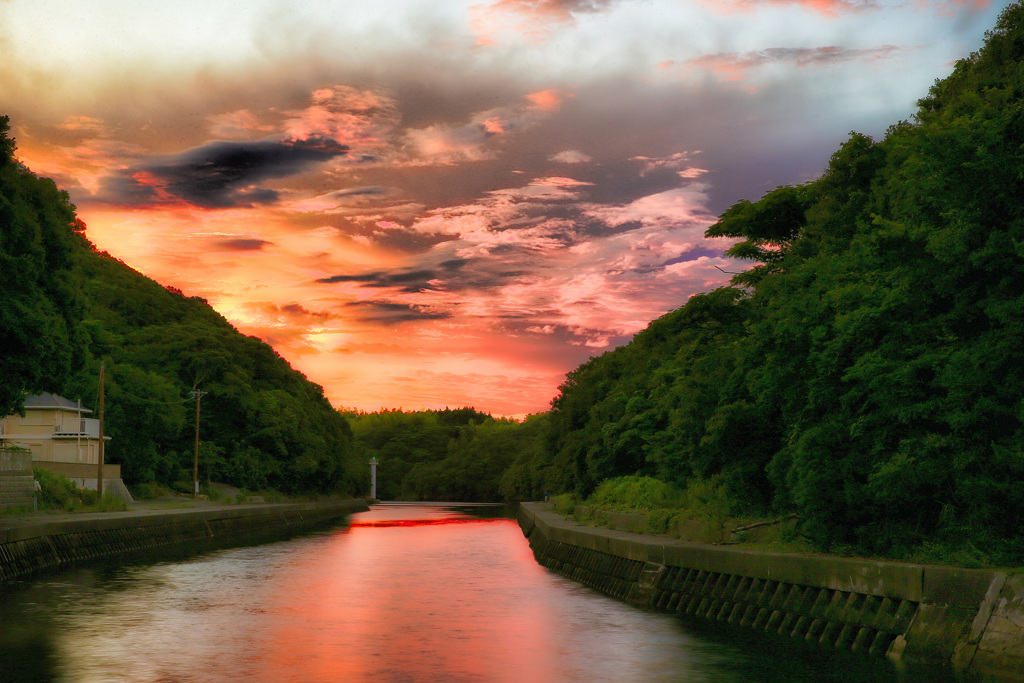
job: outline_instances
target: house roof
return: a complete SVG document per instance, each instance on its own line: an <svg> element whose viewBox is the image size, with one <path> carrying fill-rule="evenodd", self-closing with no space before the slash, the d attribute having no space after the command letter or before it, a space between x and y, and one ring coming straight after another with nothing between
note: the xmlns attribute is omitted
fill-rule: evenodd
<svg viewBox="0 0 1024 683"><path fill-rule="evenodd" d="M50 393L43 393L36 395L32 395L25 398L24 403L25 409L57 409L72 410L78 412L79 410L83 413L91 413L92 411L88 409L79 407L78 403L57 395Z"/></svg>

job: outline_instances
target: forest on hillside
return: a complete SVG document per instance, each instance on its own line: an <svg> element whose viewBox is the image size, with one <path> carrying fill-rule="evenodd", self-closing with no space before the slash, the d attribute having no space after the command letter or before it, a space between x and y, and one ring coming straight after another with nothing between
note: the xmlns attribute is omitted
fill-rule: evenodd
<svg viewBox="0 0 1024 683"><path fill-rule="evenodd" d="M756 263L733 278L731 286L696 296L637 335L632 343L589 361L568 375L552 405L549 456L571 475L571 486L584 496L606 479L640 473L681 487L709 480L749 511L798 513L800 531L823 548L902 556L931 543L1019 565L1024 558L1024 303L1024 8L1019 2L1005 9L982 49L957 63L951 76L935 83L911 120L893 124L881 141L854 132L832 157L824 174L812 183L777 188L755 202L741 201L725 211L706 234L739 239L727 253Z"/></svg>
<svg viewBox="0 0 1024 683"><path fill-rule="evenodd" d="M25 395L46 390L81 400L86 407L97 407L100 362L105 362L107 460L121 465L123 478L131 486L153 482L171 486L186 482L190 491L194 453L194 390L206 391L201 404L200 480L225 482L249 490L275 489L286 492L361 493L367 475L354 464L349 424L327 401L321 388L290 367L268 344L240 333L203 300L160 285L92 246L67 194L18 163L7 117L0 117L0 312L0 413L19 412Z"/></svg>

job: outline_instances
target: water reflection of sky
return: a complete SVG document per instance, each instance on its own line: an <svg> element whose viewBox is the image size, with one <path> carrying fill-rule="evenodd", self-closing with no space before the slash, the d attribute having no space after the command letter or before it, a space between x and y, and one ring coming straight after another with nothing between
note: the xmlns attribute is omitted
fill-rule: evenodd
<svg viewBox="0 0 1024 683"><path fill-rule="evenodd" d="M514 520L440 507L379 506L353 517L350 526L284 542L215 552L186 561L101 571L81 570L35 582L23 589L0 594L0 680L11 673L11 662L23 670L45 672L45 661L54 661L58 680L76 683L221 683L240 680L267 683L358 681L410 682L597 681L876 681L890 678L858 671L849 661L818 654L820 661L801 661L810 650L771 650L773 641L738 644L734 635L697 634L675 617L634 609L540 568ZM18 680L54 680L47 674Z"/></svg>
<svg viewBox="0 0 1024 683"><path fill-rule="evenodd" d="M377 506L370 512L353 516L350 526L286 542L217 552L188 561L119 569L102 576L87 570L35 583L32 588L4 596L3 624L35 619L56 656L60 679L75 683L126 682L173 683L367 681L587 681L678 680L711 664L674 619L629 608L552 574L538 566L513 519L493 519L439 507Z"/></svg>

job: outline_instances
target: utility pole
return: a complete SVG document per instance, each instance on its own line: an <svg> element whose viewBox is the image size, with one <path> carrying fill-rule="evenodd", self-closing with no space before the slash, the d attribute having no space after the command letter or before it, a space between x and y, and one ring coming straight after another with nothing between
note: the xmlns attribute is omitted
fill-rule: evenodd
<svg viewBox="0 0 1024 683"><path fill-rule="evenodd" d="M378 464L376 457L372 457L370 461L371 471L371 489L370 498L376 500L376 468Z"/></svg>
<svg viewBox="0 0 1024 683"><path fill-rule="evenodd" d="M97 487L98 497L102 500L103 492L104 443L104 391L105 363L101 360L100 369L99 392L99 435L98 454Z"/></svg>
<svg viewBox="0 0 1024 683"><path fill-rule="evenodd" d="M189 394L196 399L195 436L195 451L194 462L193 485L193 499L197 498L199 490L198 471L199 446L200 442L199 435L201 397L209 393L199 390L194 390Z"/></svg>

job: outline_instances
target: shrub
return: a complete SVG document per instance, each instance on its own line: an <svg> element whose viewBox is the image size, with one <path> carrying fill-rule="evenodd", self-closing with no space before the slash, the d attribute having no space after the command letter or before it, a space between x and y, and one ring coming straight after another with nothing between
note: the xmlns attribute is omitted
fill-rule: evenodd
<svg viewBox="0 0 1024 683"><path fill-rule="evenodd" d="M560 494L549 497L553 507L554 511L563 515L573 515L577 502L576 494L570 493Z"/></svg>
<svg viewBox="0 0 1024 683"><path fill-rule="evenodd" d="M106 491L101 499L95 490L87 489L80 489L67 477L39 468L33 468L33 475L40 485L39 504L41 509L57 509L69 512L96 511L100 512L115 511L123 511L127 509L127 503Z"/></svg>
<svg viewBox="0 0 1024 683"><path fill-rule="evenodd" d="M160 497L165 494L165 489L155 482L143 483L136 484L130 487L130 491L134 499L139 500L153 500Z"/></svg>
<svg viewBox="0 0 1024 683"><path fill-rule="evenodd" d="M632 511L648 511L666 506L676 497L668 484L655 478L636 476L625 476L602 481L588 500L591 505L606 509Z"/></svg>

